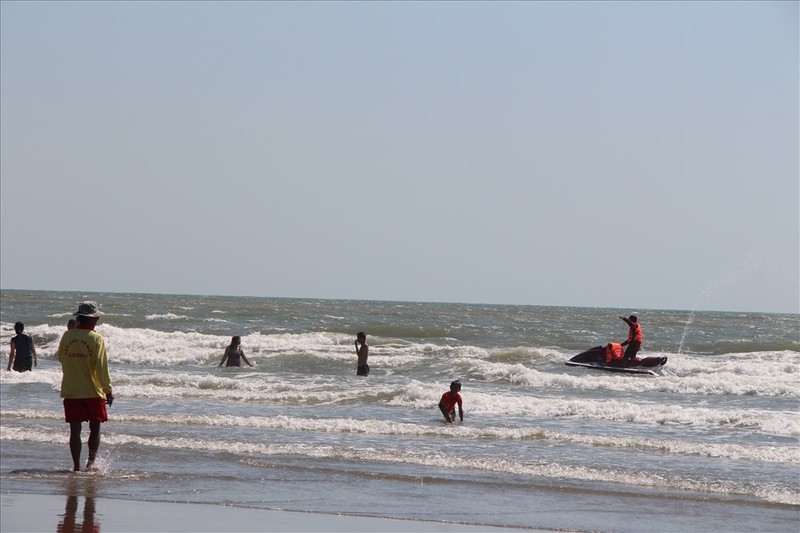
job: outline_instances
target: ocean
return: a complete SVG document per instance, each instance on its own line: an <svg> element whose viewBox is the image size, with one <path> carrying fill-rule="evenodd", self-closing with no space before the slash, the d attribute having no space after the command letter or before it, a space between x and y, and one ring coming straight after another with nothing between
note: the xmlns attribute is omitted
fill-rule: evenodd
<svg viewBox="0 0 800 533"><path fill-rule="evenodd" d="M209 503L229 506L442 521L491 526L588 531L799 531L800 521L800 316L793 314L731 313L682 310L615 309L428 303L2 290L0 297L0 340L6 357L14 322L21 319L36 342L40 366L27 374L0 370L0 491L4 493L61 494L91 488L103 497L147 501ZM73 474L59 390L61 371L54 352L78 301L96 300L104 314L96 330L107 339L115 399L103 428L97 472ZM565 366L568 358L593 346L626 340L628 328L618 315L637 314L645 332L641 356L668 356L664 376L633 376ZM464 423L447 424L437 409L438 400L455 378L463 383ZM217 368L233 335L241 335L244 354L256 367ZM356 377L355 334L368 333L370 376Z"/></svg>

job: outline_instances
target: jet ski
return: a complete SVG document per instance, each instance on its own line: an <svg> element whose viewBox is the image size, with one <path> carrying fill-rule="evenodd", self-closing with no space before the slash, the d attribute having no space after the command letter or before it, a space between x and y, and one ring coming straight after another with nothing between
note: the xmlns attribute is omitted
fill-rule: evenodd
<svg viewBox="0 0 800 533"><path fill-rule="evenodd" d="M566 362L566 366L577 366L606 371L631 374L662 375L661 369L667 362L667 357L655 357L624 359L622 345L614 343L609 343L605 346L596 346L573 357Z"/></svg>

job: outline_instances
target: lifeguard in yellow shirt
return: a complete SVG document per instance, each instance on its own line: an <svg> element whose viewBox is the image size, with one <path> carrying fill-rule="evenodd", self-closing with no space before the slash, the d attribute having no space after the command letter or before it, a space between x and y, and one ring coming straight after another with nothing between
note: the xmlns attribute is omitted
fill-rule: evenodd
<svg viewBox="0 0 800 533"><path fill-rule="evenodd" d="M81 440L82 422L89 422L90 432L88 442L89 453L86 469L92 471L100 442L100 424L108 420L106 405L110 406L114 399L109 373L107 352L104 338L94 330L101 314L96 303L92 301L80 303L78 311L73 315L77 317L77 326L65 332L59 342L58 356L63 372L61 388L66 422L70 423L70 439L69 444L73 462L74 471L80 471Z"/></svg>

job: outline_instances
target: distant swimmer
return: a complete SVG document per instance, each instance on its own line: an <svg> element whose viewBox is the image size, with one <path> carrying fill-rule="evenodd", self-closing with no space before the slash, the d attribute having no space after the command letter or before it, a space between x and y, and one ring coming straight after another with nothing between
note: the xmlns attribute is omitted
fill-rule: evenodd
<svg viewBox="0 0 800 533"><path fill-rule="evenodd" d="M627 323L629 327L629 332L627 340L620 344L627 347L624 355L624 359L634 359L641 348L643 337L642 329L635 315L630 315L630 317L619 316L619 318Z"/></svg>
<svg viewBox="0 0 800 533"><path fill-rule="evenodd" d="M248 366L253 367L253 366L246 357L241 347L241 336L233 336L231 342L231 344L227 347L221 360L218 366L221 367L224 363L226 367L241 367L241 361L244 361Z"/></svg>
<svg viewBox="0 0 800 533"><path fill-rule="evenodd" d="M458 406L460 421L463 422L464 418L463 404L461 394L460 396L461 383L458 379L450 383L450 390L444 393L442 396L438 406L448 423L453 423L455 420L455 407Z"/></svg>
<svg viewBox="0 0 800 533"><path fill-rule="evenodd" d="M33 367L38 367L38 363L36 351L33 338L31 336L24 333L24 325L22 321L17 321L14 326L16 334L10 341L9 361L7 371L12 369L19 372L31 371Z"/></svg>
<svg viewBox="0 0 800 533"><path fill-rule="evenodd" d="M70 434L69 445L72 458L74 471L80 471L81 440L82 422L88 422L90 431L88 441L89 452L86 470L92 470L100 444L100 425L108 420L106 406L111 406L114 399L108 365L108 359L105 340L94 329L101 315L95 302L88 301L80 304L76 313L77 321L76 328L64 332L59 343L58 356L62 369L61 395L63 402L66 422L70 423Z"/></svg>
<svg viewBox="0 0 800 533"><path fill-rule="evenodd" d="M369 347L366 341L366 334L363 332L358 332L355 342L355 347L357 358L357 376L368 376L370 369L367 363L368 359Z"/></svg>

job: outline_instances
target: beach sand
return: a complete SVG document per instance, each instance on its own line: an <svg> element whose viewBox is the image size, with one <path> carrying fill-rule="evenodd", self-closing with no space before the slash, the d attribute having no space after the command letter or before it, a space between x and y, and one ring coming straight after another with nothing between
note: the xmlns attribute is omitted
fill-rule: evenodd
<svg viewBox="0 0 800 533"><path fill-rule="evenodd" d="M3 533L56 531L60 533L163 532L413 532L437 532L544 531L437 522L267 510L205 504L150 502L67 495L62 496L14 493L1 493L0 498L0 529Z"/></svg>

